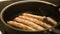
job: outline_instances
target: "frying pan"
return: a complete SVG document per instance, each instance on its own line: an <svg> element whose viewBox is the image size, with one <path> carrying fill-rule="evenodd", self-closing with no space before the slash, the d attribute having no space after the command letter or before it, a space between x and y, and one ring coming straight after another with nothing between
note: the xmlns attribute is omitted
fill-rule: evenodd
<svg viewBox="0 0 60 34"><path fill-rule="evenodd" d="M38 34L45 34L43 33L49 30L47 29L46 29L42 31L38 31L32 32L24 31L22 30L11 26L6 23L7 21L11 20L17 16L22 14L23 13L27 12L30 13L37 15L50 17L57 21L59 23L56 25L51 27L53 28L57 26L58 24L59 26L60 16L59 7L56 5L52 3L44 1L20 1L10 4L7 6L2 10L0 15L2 15L0 17L1 21L4 26L5 30L8 34L35 34L33 33ZM40 9L43 11L42 13L40 10ZM49 29L51 29L50 27Z"/></svg>

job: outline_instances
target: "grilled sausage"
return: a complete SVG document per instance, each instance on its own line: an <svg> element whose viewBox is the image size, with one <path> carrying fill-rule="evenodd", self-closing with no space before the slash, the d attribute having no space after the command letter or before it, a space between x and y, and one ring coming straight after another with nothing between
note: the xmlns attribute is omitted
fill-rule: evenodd
<svg viewBox="0 0 60 34"><path fill-rule="evenodd" d="M21 23L20 23L13 21L8 21L7 23L13 26L15 26L24 30L31 31L36 31L36 30L28 26Z"/></svg>
<svg viewBox="0 0 60 34"><path fill-rule="evenodd" d="M44 28L28 20L23 19L18 17L17 16L14 20L18 22L20 22L29 26L38 30L44 30Z"/></svg>

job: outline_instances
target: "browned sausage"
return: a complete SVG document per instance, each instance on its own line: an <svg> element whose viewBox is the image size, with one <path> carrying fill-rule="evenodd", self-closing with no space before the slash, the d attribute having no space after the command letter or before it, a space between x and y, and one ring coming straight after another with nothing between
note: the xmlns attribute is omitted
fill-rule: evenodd
<svg viewBox="0 0 60 34"><path fill-rule="evenodd" d="M33 22L46 28L48 28L52 27L52 26L42 21L32 18L25 16L18 16L21 18L29 20Z"/></svg>
<svg viewBox="0 0 60 34"><path fill-rule="evenodd" d="M27 13L23 13L24 17L25 16L31 17L37 19L42 20L46 17L44 16L39 16Z"/></svg>
<svg viewBox="0 0 60 34"><path fill-rule="evenodd" d="M24 30L31 31L36 31L36 30L28 26L21 23L18 23L14 21L8 21L7 23L11 25L15 26Z"/></svg>
<svg viewBox="0 0 60 34"><path fill-rule="evenodd" d="M20 22L29 26L38 30L44 30L44 28L28 20L23 19L18 17L17 16L14 20L18 22Z"/></svg>
<svg viewBox="0 0 60 34"><path fill-rule="evenodd" d="M49 17L47 17L47 22L48 20L51 24L56 25L57 23L55 20Z"/></svg>

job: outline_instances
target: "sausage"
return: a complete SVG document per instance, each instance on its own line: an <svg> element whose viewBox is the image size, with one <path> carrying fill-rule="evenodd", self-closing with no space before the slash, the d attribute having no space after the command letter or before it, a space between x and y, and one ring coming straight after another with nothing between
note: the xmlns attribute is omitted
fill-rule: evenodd
<svg viewBox="0 0 60 34"><path fill-rule="evenodd" d="M58 24L57 23L56 21L49 17L41 16L34 15L26 13L23 13L24 16L33 17L31 18L36 18L37 19L45 22L46 21L54 25ZM46 19L46 20L45 21L45 19Z"/></svg>
<svg viewBox="0 0 60 34"><path fill-rule="evenodd" d="M23 13L24 17L25 16L31 17L37 19L42 20L46 17L44 16L39 16L27 13Z"/></svg>
<svg viewBox="0 0 60 34"><path fill-rule="evenodd" d="M47 17L47 22L48 20L51 24L56 25L58 23L56 21L49 17Z"/></svg>
<svg viewBox="0 0 60 34"><path fill-rule="evenodd" d="M44 28L28 20L23 19L18 17L17 16L14 20L18 22L20 22L29 26L36 29L37 30L44 30Z"/></svg>
<svg viewBox="0 0 60 34"><path fill-rule="evenodd" d="M29 20L33 22L46 28L48 28L52 27L52 26L42 21L29 17L25 16L18 16L21 18Z"/></svg>
<svg viewBox="0 0 60 34"><path fill-rule="evenodd" d="M24 30L31 31L36 31L36 30L28 26L21 23L20 23L13 21L8 21L7 23L13 26L15 26Z"/></svg>

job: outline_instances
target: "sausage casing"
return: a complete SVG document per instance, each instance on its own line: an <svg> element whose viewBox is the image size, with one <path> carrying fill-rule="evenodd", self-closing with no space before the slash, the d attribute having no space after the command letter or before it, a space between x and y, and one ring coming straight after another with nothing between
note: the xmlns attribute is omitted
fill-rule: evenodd
<svg viewBox="0 0 60 34"><path fill-rule="evenodd" d="M56 25L58 23L56 21L49 17L47 17L47 22L48 20L51 24Z"/></svg>
<svg viewBox="0 0 60 34"><path fill-rule="evenodd" d="M21 23L18 23L14 21L8 21L7 23L11 25L15 26L24 30L31 31L36 31L36 30L28 26Z"/></svg>
<svg viewBox="0 0 60 34"><path fill-rule="evenodd" d="M52 27L52 26L42 21L29 17L25 16L18 16L21 18L29 20L33 22L46 28L48 28Z"/></svg>
<svg viewBox="0 0 60 34"><path fill-rule="evenodd" d="M31 14L25 13L22 14L25 16L31 17L37 19L42 20L46 17L44 16L39 16Z"/></svg>
<svg viewBox="0 0 60 34"><path fill-rule="evenodd" d="M22 19L18 17L14 19L15 21L20 22L29 26L38 30L44 30L44 28L28 20Z"/></svg>

